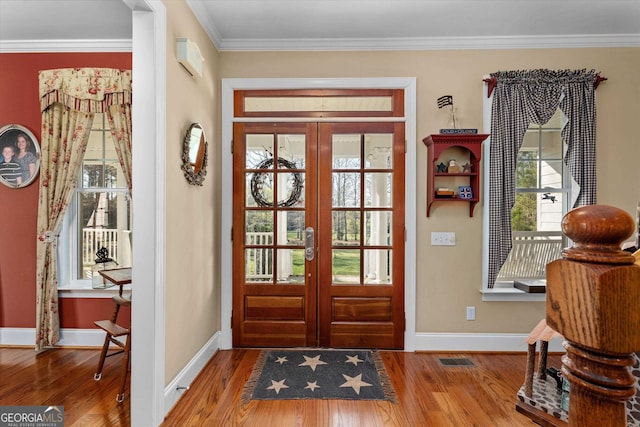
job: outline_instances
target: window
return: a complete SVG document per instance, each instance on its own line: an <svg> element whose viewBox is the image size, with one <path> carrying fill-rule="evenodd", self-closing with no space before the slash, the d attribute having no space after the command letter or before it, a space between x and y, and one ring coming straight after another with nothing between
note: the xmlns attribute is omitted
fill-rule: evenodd
<svg viewBox="0 0 640 427"><path fill-rule="evenodd" d="M511 282L518 280L545 279L545 270L546 264L561 257L561 249L567 245L563 242L563 235L561 231L561 219L567 211L570 189L568 175L563 159L563 146L561 135L563 113L558 109L553 117L544 125L530 124L525 134L522 145L518 153L515 172L515 203L511 212L512 230L512 250L499 272L496 282Z"/></svg>
<svg viewBox="0 0 640 427"><path fill-rule="evenodd" d="M58 253L61 268L59 282L61 287L89 287L97 251L101 248L106 248L110 257L121 267L131 266L131 202L123 172L117 157L106 114L96 114L94 120L79 177L77 187L63 226Z"/></svg>
<svg viewBox="0 0 640 427"><path fill-rule="evenodd" d="M526 294L521 298L511 281L500 282L499 277L508 257L513 256L520 268L525 258L534 258L537 265L544 265L553 258L553 250L545 251L540 247L554 245L549 242L524 242L524 246L537 248L525 257L511 250L518 233L558 232L556 226L566 209L565 204L572 208L596 203L595 88L601 79L596 71L535 69L516 71L499 71L492 73L486 82L484 94L490 93L491 98L484 98L484 129L490 129L490 137L484 145L484 191L483 300L544 300L544 295ZM512 276L541 275L530 270L508 273ZM529 240L553 240L552 236L528 235ZM513 230L512 223L515 218L519 230ZM507 272L506 267L502 273L503 281ZM542 252L548 259L539 258ZM560 140L552 134L561 134Z"/></svg>

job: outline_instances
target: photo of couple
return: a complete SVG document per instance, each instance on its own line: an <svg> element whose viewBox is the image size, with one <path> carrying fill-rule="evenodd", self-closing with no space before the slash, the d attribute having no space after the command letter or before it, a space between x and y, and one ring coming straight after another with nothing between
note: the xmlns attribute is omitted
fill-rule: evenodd
<svg viewBox="0 0 640 427"><path fill-rule="evenodd" d="M0 128L0 182L10 187L19 188L29 185L36 177L39 170L40 160L40 148L36 138L31 132L22 126L18 125L8 125Z"/></svg>

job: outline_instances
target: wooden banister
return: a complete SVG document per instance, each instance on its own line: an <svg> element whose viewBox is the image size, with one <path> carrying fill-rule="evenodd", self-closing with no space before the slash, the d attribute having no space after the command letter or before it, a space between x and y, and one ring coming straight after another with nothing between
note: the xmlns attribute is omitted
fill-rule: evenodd
<svg viewBox="0 0 640 427"><path fill-rule="evenodd" d="M573 246L564 250L562 259L551 262L547 267L547 287L546 320L548 325L565 337L564 345L567 351L563 359L562 372L570 383L569 426L591 427L626 426L625 401L635 395L635 380L629 369L633 364L633 353L640 350L640 266L635 264L633 255L620 249L623 241L632 235L635 227L633 219L625 211L607 205L592 205L574 209L565 216L562 223L563 232L575 242Z"/></svg>

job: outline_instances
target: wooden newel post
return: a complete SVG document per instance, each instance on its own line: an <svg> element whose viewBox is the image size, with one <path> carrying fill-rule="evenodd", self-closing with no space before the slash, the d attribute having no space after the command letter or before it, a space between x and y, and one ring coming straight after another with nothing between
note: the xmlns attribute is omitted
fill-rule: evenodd
<svg viewBox="0 0 640 427"><path fill-rule="evenodd" d="M604 205L591 205L572 210L562 220L562 231L575 242L573 246L562 251L563 258L547 265L546 323L565 337L564 346L567 352L563 359L562 372L570 382L569 425L584 427L626 426L625 402L635 394L634 379L629 368L633 363L632 354L640 350L640 266L635 265L633 255L620 249L623 241L632 235L635 228L633 218L621 209Z"/></svg>

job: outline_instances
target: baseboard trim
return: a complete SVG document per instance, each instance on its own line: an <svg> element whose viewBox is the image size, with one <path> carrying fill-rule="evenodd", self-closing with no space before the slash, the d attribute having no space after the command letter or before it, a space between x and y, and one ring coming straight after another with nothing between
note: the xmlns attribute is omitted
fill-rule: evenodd
<svg viewBox="0 0 640 427"><path fill-rule="evenodd" d="M105 335L103 331L98 329L63 329L60 330L60 341L55 345L59 347L100 347L104 344ZM35 328L16 328L6 327L0 329L0 345L11 346L35 346Z"/></svg>
<svg viewBox="0 0 640 427"><path fill-rule="evenodd" d="M415 338L415 351L451 351L521 352L527 351L526 334L474 333L416 333ZM57 346L66 347L101 347L104 341L104 332L97 329L61 329L61 339ZM0 345L11 346L35 346L35 328L6 328L0 328ZM220 348L221 332L218 330L185 368L176 378L180 378L195 366L204 365L216 351ZM561 341L557 339L551 341L549 345L549 351L564 352ZM192 382L180 379L179 383L188 383ZM198 362L200 358L205 358L203 362Z"/></svg>
<svg viewBox="0 0 640 427"><path fill-rule="evenodd" d="M220 331L218 331L207 342L172 381L165 387L164 394L165 417L178 401L196 377L213 356L220 348Z"/></svg>
<svg viewBox="0 0 640 427"><path fill-rule="evenodd" d="M35 328L16 328L4 327L0 329L0 345L11 346L31 346L35 347Z"/></svg>
<svg viewBox="0 0 640 427"><path fill-rule="evenodd" d="M415 351L471 352L523 352L527 351L528 346L526 342L527 334L487 333L417 333L415 337ZM549 351L556 352L564 352L562 345L562 340L556 339L549 342Z"/></svg>

